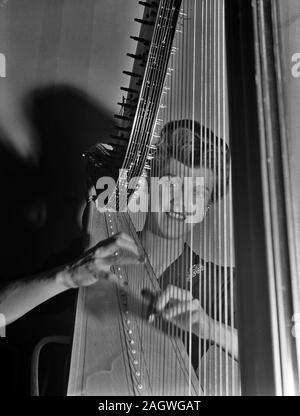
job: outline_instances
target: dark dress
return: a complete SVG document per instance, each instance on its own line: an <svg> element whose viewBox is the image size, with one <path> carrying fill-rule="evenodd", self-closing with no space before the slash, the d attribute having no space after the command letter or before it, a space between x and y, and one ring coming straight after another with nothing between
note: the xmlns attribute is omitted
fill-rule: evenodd
<svg viewBox="0 0 300 416"><path fill-rule="evenodd" d="M176 259L162 275L159 280L161 288L164 290L170 284L177 286L183 289L189 290L192 283L192 293L194 298L201 299L201 305L209 316L214 319L221 320L221 322L236 327L236 320L235 316L236 308L236 282L234 270L228 267L219 266L210 262L206 262L193 252L192 257L192 278L191 275L190 260L191 252L189 247L185 246L183 253ZM199 360L199 337L192 333L192 364L195 370L198 370ZM204 343L201 339L200 352L201 357L212 344L211 340ZM189 352L189 335L185 332L181 330L181 334Z"/></svg>

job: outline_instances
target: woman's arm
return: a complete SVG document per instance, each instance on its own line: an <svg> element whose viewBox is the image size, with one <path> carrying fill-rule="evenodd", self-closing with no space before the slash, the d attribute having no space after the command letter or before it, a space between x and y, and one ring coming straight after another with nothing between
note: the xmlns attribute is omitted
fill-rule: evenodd
<svg viewBox="0 0 300 416"><path fill-rule="evenodd" d="M6 325L10 324L35 307L56 295L67 290L67 286L63 284L63 279L61 278L63 271L57 271L53 270L45 273L35 276L25 280L19 280L6 285L0 292L0 313L4 316Z"/></svg>
<svg viewBox="0 0 300 416"><path fill-rule="evenodd" d="M234 359L238 360L238 342L237 329L219 322L211 318L203 311L199 313L201 315L206 314L205 318L208 322L205 337L201 328L201 320L194 324L192 329L193 333L214 343L218 345L231 355Z"/></svg>
<svg viewBox="0 0 300 416"><path fill-rule="evenodd" d="M125 234L121 233L98 244L85 255L69 265L58 268L23 280L19 280L8 284L0 290L0 313L5 319L7 325L19 318L35 307L49 299L71 288L76 288L84 286L88 286L96 282L101 278L116 282L119 280L111 273L110 268L112 265L131 264L135 264L143 261L133 240Z"/></svg>

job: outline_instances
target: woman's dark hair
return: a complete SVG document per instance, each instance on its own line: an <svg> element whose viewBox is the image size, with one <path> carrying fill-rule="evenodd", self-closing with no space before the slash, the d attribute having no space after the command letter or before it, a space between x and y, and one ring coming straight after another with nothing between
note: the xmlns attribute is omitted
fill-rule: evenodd
<svg viewBox="0 0 300 416"><path fill-rule="evenodd" d="M204 167L212 170L215 178L214 183L215 183L210 202L215 202L227 192L229 180L230 158L229 148L225 141L217 136L209 129L201 125L196 121L194 121L194 132L193 129L193 121L189 119L184 119L169 122L162 128L159 141L156 143L157 149L157 155L154 165L162 167L168 159L173 158L190 167L193 162L195 167ZM194 150L194 158L192 154L192 145ZM226 178L224 187L224 174Z"/></svg>

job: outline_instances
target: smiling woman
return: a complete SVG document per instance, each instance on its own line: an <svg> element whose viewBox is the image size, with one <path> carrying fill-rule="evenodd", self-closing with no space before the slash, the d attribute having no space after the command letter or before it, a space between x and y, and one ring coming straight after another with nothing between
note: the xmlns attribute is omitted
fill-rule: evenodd
<svg viewBox="0 0 300 416"><path fill-rule="evenodd" d="M161 132L160 140L156 143L157 149L156 157L152 162L152 176L163 177L171 177L174 184L172 195L167 191L160 193L151 191L151 199L155 195L159 202L151 200L151 209L153 205L160 207L158 212L149 211L143 233L149 231L160 237L175 239L180 239L182 247L193 225L202 221L210 203L223 196L224 188L219 186L223 179L224 171L226 175L226 181L228 185L229 173L229 157L228 146L208 129L201 127L199 123L187 120L175 120L164 126ZM219 160L213 157L216 153L216 145L221 149ZM176 185L176 177L183 186ZM153 250L150 246L146 249ZM222 155L226 152L226 158ZM222 166L226 163L225 168Z"/></svg>

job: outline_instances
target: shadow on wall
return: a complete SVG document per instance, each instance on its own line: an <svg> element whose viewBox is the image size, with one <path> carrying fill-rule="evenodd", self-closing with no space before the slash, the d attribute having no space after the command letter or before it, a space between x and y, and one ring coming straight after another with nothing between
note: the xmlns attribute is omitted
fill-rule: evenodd
<svg viewBox="0 0 300 416"><path fill-rule="evenodd" d="M81 233L80 226L81 217L80 215L86 193L86 176L85 162L81 155L88 147L107 136L110 132L112 121L101 109L84 94L74 88L63 86L39 89L33 92L27 97L27 113L37 132L40 144L40 155L39 172L41 180L41 191L45 200L47 211L45 226L46 238L42 251L46 252L51 251L59 253L67 247L72 239L80 237Z"/></svg>
<svg viewBox="0 0 300 416"><path fill-rule="evenodd" d="M0 210L2 236L5 246L2 256L1 281L33 274L62 264L78 256L82 249L81 211L84 206L86 191L86 169L82 154L89 146L106 137L111 132L112 120L100 107L79 90L68 86L61 86L39 88L29 93L24 102L26 116L33 127L38 140L39 155L38 164L31 164L18 156L3 144L6 140L0 141L0 176L1 188L4 196ZM45 303L10 326L7 331L6 347L13 352L6 364L8 375L13 373L13 363L20 362L15 373L19 373L18 380L11 380L11 389L23 393L28 393L29 381L29 364L33 347L42 337L50 335L72 334L74 303L76 291L69 291ZM1 377L1 381L5 380L5 376Z"/></svg>

